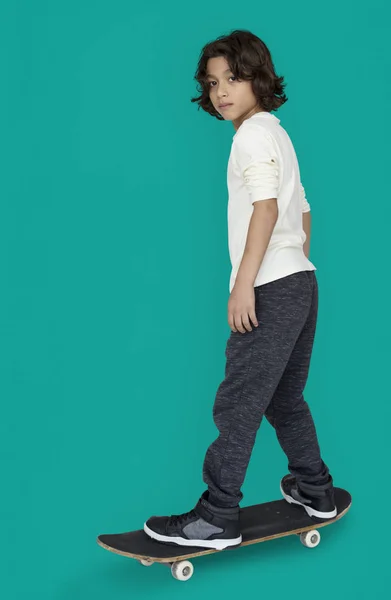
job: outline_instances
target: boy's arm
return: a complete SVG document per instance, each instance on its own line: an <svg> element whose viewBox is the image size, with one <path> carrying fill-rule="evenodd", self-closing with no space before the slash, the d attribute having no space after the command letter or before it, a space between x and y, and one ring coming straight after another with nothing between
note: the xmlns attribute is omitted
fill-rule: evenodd
<svg viewBox="0 0 391 600"><path fill-rule="evenodd" d="M300 181L300 188L302 205L302 209L303 229L306 235L306 240L303 246L304 253L308 259L309 256L310 245L311 223L311 217L310 206L306 198L305 190L303 186Z"/></svg>
<svg viewBox="0 0 391 600"><path fill-rule="evenodd" d="M275 225L278 217L278 207L276 198L271 198L260 201L253 202L254 208L248 230L245 248L240 266L237 274L236 281L237 285L243 284L253 286L266 251Z"/></svg>
<svg viewBox="0 0 391 600"><path fill-rule="evenodd" d="M311 212L309 211L307 212L303 212L303 228L306 235L306 240L303 246L304 252L307 258L309 257L310 244L311 224Z"/></svg>
<svg viewBox="0 0 391 600"><path fill-rule="evenodd" d="M247 124L246 128L239 131L234 143L233 150L238 167L249 195L249 200L253 206L253 211L248 230L245 248L236 278L236 287L241 286L252 288L271 238L272 233L278 217L278 206L277 201L279 181L279 168L278 157L272 136L268 131L258 125Z"/></svg>

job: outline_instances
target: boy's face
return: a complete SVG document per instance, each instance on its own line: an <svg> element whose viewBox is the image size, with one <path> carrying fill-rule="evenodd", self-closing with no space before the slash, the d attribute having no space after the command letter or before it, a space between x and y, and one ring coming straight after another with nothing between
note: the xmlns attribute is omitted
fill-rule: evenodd
<svg viewBox="0 0 391 600"><path fill-rule="evenodd" d="M240 126L243 121L261 110L252 89L251 81L238 80L231 71L227 61L224 57L216 57L208 60L207 65L207 73L210 99L215 109L223 116L225 120L231 120L236 130ZM224 103L229 106L223 107Z"/></svg>

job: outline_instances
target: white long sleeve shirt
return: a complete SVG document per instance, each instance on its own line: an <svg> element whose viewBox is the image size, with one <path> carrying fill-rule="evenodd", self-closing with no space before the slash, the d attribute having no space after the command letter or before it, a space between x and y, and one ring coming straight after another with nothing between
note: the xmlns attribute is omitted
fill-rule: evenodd
<svg viewBox="0 0 391 600"><path fill-rule="evenodd" d="M287 132L280 124L280 120L269 112L259 112L244 121L233 136L227 171L228 199L228 233L229 251L232 268L229 287L232 291L244 252L250 220L254 209L253 203L272 198L277 198L278 210L278 218L265 254L254 283L255 287L303 270L316 270L315 266L305 256L303 248L306 238L303 228L302 213L310 210L301 181L298 160L291 140Z"/></svg>

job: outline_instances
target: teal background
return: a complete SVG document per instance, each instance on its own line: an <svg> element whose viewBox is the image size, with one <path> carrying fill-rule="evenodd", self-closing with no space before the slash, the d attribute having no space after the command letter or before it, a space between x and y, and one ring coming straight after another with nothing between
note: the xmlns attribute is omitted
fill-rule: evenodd
<svg viewBox="0 0 391 600"><path fill-rule="evenodd" d="M215 5L203 0L188 6L181 2L25 1L3 3L0 20L1 92L0 310L1 452L1 594L6 599L198 598L202 597L300 599L312 593L318 598L384 598L388 565L389 422L390 416L389 224L391 216L388 188L390 124L387 105L390 95L389 11L385 1L313 3L309 0L268 5L250 0L244 5L231 0ZM205 450L217 435L211 414L216 390L224 375L229 273L226 219L226 166L234 129L230 122L218 122L189 101L196 91L193 78L202 45L236 28L249 28L270 46L277 73L286 76L288 101L277 114L294 141L313 218L311 258L317 267L320 296L318 327L306 397L312 408L323 453L337 484L350 490L354 503L346 519L321 531L322 543L313 551L306 549L293 537L194 560L195 574L189 582L179 583L159 564L147 570L134 561L107 553L94 542L99 533L139 529L150 515L189 511L204 488L201 473ZM262 424L243 489L243 506L279 498L279 479L287 470L286 460L267 421Z"/></svg>

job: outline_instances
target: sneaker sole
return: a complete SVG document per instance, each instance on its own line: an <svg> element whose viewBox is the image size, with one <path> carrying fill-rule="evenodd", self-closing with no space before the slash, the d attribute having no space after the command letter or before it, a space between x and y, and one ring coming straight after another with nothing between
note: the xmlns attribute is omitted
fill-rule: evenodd
<svg viewBox="0 0 391 600"><path fill-rule="evenodd" d="M156 533L152 530L144 522L144 531L151 538L161 542L167 542L174 543L181 546L194 546L219 550L223 550L228 547L239 545L242 541L242 535L235 539L224 539L206 540L188 539L179 537L167 536Z"/></svg>
<svg viewBox="0 0 391 600"><path fill-rule="evenodd" d="M315 517L321 519L329 519L333 518L337 516L337 507L333 511L325 512L318 511L296 500L284 492L281 482L280 484L280 489L283 496L288 503L298 505L304 508L307 513L310 517Z"/></svg>

